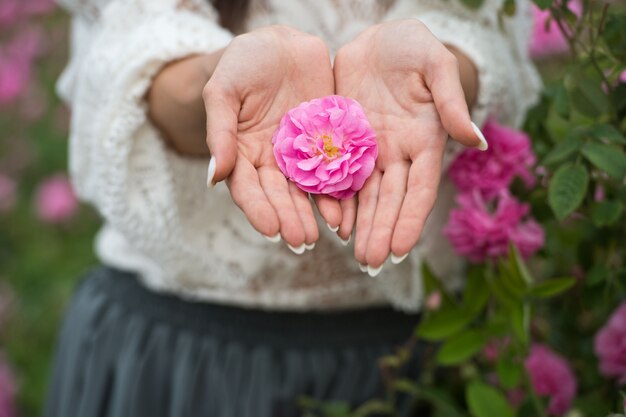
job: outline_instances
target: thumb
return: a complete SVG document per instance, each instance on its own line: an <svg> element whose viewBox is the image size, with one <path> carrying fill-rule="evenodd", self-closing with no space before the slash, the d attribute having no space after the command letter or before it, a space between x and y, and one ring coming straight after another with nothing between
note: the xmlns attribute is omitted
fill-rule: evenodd
<svg viewBox="0 0 626 417"><path fill-rule="evenodd" d="M471 120L461 82L458 65L453 55L451 59L442 59L431 74L426 79L443 126L449 135L456 141L468 147L475 147L483 151L487 149L488 145L484 136L480 130Z"/></svg>
<svg viewBox="0 0 626 417"><path fill-rule="evenodd" d="M212 157L209 166L207 180L207 186L211 186L227 178L234 169L238 151L237 144L237 135L238 115L241 104L234 100L208 83L204 90L203 95L207 119L207 144Z"/></svg>

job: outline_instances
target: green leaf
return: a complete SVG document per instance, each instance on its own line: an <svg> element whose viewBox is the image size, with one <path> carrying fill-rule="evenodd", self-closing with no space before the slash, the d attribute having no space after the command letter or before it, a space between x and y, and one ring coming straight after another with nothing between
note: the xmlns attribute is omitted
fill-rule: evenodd
<svg viewBox="0 0 626 417"><path fill-rule="evenodd" d="M511 16L515 15L517 9L516 4L516 0L505 0L502 6L503 13L507 16Z"/></svg>
<svg viewBox="0 0 626 417"><path fill-rule="evenodd" d="M417 335L423 339L432 341L441 340L452 336L460 331L468 325L472 318L464 310L456 309L450 309L446 310L440 310L425 318L417 328Z"/></svg>
<svg viewBox="0 0 626 417"><path fill-rule="evenodd" d="M482 349L488 340L477 331L471 330L467 330L447 340L440 349L437 354L437 361L439 364L449 366L458 364L470 358Z"/></svg>
<svg viewBox="0 0 626 417"><path fill-rule="evenodd" d="M618 14L619 13L610 14L605 25L602 35L612 54L624 63L626 60L626 13L623 12Z"/></svg>
<svg viewBox="0 0 626 417"><path fill-rule="evenodd" d="M623 204L618 201L604 201L595 204L592 209L592 220L595 225L599 227L602 227L614 224L620 218L623 211Z"/></svg>
<svg viewBox="0 0 626 417"><path fill-rule="evenodd" d="M573 107L584 115L592 118L596 118L607 112L609 107L609 102L606 93L601 89L600 81L589 78L582 78L582 77L575 80L572 90L570 92L570 97Z"/></svg>
<svg viewBox="0 0 626 417"><path fill-rule="evenodd" d="M462 3L467 7L473 9L477 9L481 7L484 2L484 0L461 0Z"/></svg>
<svg viewBox="0 0 626 417"><path fill-rule="evenodd" d="M513 330L521 342L522 341L525 345L529 340L530 314L530 305L526 303L520 305L516 308L510 311L510 318Z"/></svg>
<svg viewBox="0 0 626 417"><path fill-rule="evenodd" d="M552 4L553 0L533 0L533 3L538 6L541 10L545 10L546 9Z"/></svg>
<svg viewBox="0 0 626 417"><path fill-rule="evenodd" d="M609 276L610 272L607 266L603 264L596 264L589 270L586 276L585 281L585 285L592 286L605 282Z"/></svg>
<svg viewBox="0 0 626 417"><path fill-rule="evenodd" d="M472 417L513 417L514 413L504 396L494 388L481 382L473 382L467 386L466 393L466 398Z"/></svg>
<svg viewBox="0 0 626 417"><path fill-rule="evenodd" d="M467 275L466 284L464 292L463 305L468 314L473 317L482 311L487 303L489 296L489 286L485 278L484 272L483 268L477 267L472 267Z"/></svg>
<svg viewBox="0 0 626 417"><path fill-rule="evenodd" d="M556 87L554 92L553 103L554 109L558 115L564 118L569 117L570 111L570 105L568 93L566 88L561 84Z"/></svg>
<svg viewBox="0 0 626 417"><path fill-rule="evenodd" d="M626 174L626 155L621 149L607 145L594 143L589 143L584 145L581 151L582 153L593 165L617 179L622 180Z"/></svg>
<svg viewBox="0 0 626 417"><path fill-rule="evenodd" d="M531 274L528 270L524 261L519 251L513 243L509 243L509 263L513 272L521 283L525 289L532 284L534 280Z"/></svg>
<svg viewBox="0 0 626 417"><path fill-rule="evenodd" d="M545 165L551 165L558 162L565 160L574 154L579 150L582 145L582 141L579 137L575 136L569 136L557 144L544 158L542 163Z"/></svg>
<svg viewBox="0 0 626 417"><path fill-rule="evenodd" d="M566 291L576 284L576 279L572 277L565 277L563 278L556 278L550 279L537 285L531 290L531 294L537 297L543 298L547 298L555 296L560 294Z"/></svg>
<svg viewBox="0 0 626 417"><path fill-rule="evenodd" d="M587 191L589 180L589 175L585 167L580 165L566 164L558 169L554 175L550 183L548 193L548 202L558 220L563 220L577 208L582 202Z"/></svg>
<svg viewBox="0 0 626 417"><path fill-rule="evenodd" d="M496 366L496 371L500 382L504 389L510 389L514 388L519 385L521 378L523 374L523 370L521 364L517 362L513 362L510 357L502 357L498 362Z"/></svg>
<svg viewBox="0 0 626 417"><path fill-rule="evenodd" d="M421 270L422 272L422 279L425 293L430 294L431 292L438 291L442 294L443 298L443 308L455 305L454 301L450 295L448 291L442 283L434 274L426 262L423 262Z"/></svg>
<svg viewBox="0 0 626 417"><path fill-rule="evenodd" d="M626 137L618 130L614 126L606 124L602 124L591 127L590 132L591 136L597 139L602 140L613 143L622 144L626 144Z"/></svg>

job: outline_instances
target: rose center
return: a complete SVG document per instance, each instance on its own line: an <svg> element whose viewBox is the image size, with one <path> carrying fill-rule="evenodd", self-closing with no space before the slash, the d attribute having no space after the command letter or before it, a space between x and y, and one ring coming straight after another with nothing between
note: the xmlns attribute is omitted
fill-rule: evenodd
<svg viewBox="0 0 626 417"><path fill-rule="evenodd" d="M323 141L323 151L328 158L335 158L339 153L339 148L334 145L332 140L332 136L326 134L321 137Z"/></svg>

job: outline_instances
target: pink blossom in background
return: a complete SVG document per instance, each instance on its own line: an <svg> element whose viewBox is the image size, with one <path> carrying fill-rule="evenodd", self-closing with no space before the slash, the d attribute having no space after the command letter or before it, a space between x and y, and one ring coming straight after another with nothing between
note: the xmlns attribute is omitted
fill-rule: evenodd
<svg viewBox="0 0 626 417"><path fill-rule="evenodd" d="M283 174L304 191L314 194L327 194L339 199L351 198L361 188L374 169L377 152L377 146L375 134L361 106L353 99L335 95L305 102L288 111L282 119L279 127L273 136L274 154L279 167Z"/></svg>
<svg viewBox="0 0 626 417"><path fill-rule="evenodd" d="M548 412L553 415L558 416L565 414L570 408L577 389L577 382L574 374L568 363L565 359L554 352L547 346L539 344L534 344L531 348L530 354L525 361L525 368L529 374L534 391L540 396L546 396L550 397Z"/></svg>
<svg viewBox="0 0 626 417"><path fill-rule="evenodd" d="M45 14L51 12L56 6L54 0L2 0L0 3L0 25L7 27L8 26L12 26L22 22L22 21L30 16Z"/></svg>
<svg viewBox="0 0 626 417"><path fill-rule="evenodd" d="M21 8L19 4L20 0L2 0L0 3L0 25L5 27L12 25L16 23L20 17Z"/></svg>
<svg viewBox="0 0 626 417"><path fill-rule="evenodd" d="M491 339L484 347L482 352L482 356L488 361L494 363L498 360L502 352L505 351L510 344L512 340L508 337L503 338L499 338Z"/></svg>
<svg viewBox="0 0 626 417"><path fill-rule="evenodd" d="M7 45L1 47L0 52L0 105L6 104L13 101L25 91L30 81L33 68L34 59L38 56L41 51L43 36L41 30L32 28L25 28L18 33Z"/></svg>
<svg viewBox="0 0 626 417"><path fill-rule="evenodd" d="M533 21L534 19L533 32L530 45L530 55L534 58L544 58L553 55L563 54L568 51L569 47L565 38L561 33L557 24L552 20L546 28L546 22L550 16L549 10L541 10L532 3ZM579 1L570 1L568 4L569 9L574 13L579 16L582 10L581 5Z"/></svg>
<svg viewBox="0 0 626 417"><path fill-rule="evenodd" d="M451 211L448 223L444 229L444 233L457 253L468 258L470 261L478 263L490 259L506 256L508 252L509 243L514 243L522 255L526 258L533 254L544 245L544 232L540 225L532 219L528 218L529 206L518 201L506 190L501 191L498 195L491 200L487 200L476 190L472 192L461 193L457 197L457 202L459 206Z"/></svg>
<svg viewBox="0 0 626 417"><path fill-rule="evenodd" d="M76 213L78 209L78 203L72 187L66 176L59 174L45 180L38 188L36 196L36 208L38 216L42 221L49 223L58 223L66 221L72 218Z"/></svg>
<svg viewBox="0 0 626 417"><path fill-rule="evenodd" d="M594 342L594 349L599 361L599 368L601 373L605 376L611 378L617 378L619 384L626 384L626 301L617 308L603 328L596 334Z"/></svg>
<svg viewBox="0 0 626 417"><path fill-rule="evenodd" d="M622 83L626 83L626 71L623 71L620 75L619 79Z"/></svg>
<svg viewBox="0 0 626 417"><path fill-rule="evenodd" d="M500 125L494 121L489 121L483 126L482 130L489 144L489 149L483 152L476 149L466 149L454 160L449 169L449 175L459 190L464 191L479 189L485 197L490 198L509 186L515 177L520 177L529 188L535 184L535 178L531 170L536 161L529 137L523 132Z"/></svg>
<svg viewBox="0 0 626 417"><path fill-rule="evenodd" d="M15 205L17 200L16 191L16 185L14 181L10 178L4 175L0 174L0 213L10 211Z"/></svg>
<svg viewBox="0 0 626 417"><path fill-rule="evenodd" d="M0 417L16 417L15 399L17 390L15 379L12 371L5 359L4 353L0 351Z"/></svg>
<svg viewBox="0 0 626 417"><path fill-rule="evenodd" d="M440 291L433 291L427 298L425 304L427 310L431 311L435 311L439 309L441 305L442 299L442 295Z"/></svg>

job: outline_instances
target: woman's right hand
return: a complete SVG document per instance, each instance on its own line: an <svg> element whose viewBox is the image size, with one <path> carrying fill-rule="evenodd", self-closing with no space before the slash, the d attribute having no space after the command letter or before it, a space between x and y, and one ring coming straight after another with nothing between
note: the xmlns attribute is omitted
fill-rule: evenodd
<svg viewBox="0 0 626 417"><path fill-rule="evenodd" d="M290 109L302 102L318 97L334 94L334 77L328 50L321 39L285 26L270 26L236 37L225 50L203 93L207 117L207 142L211 155L208 179L209 185L226 179L233 200L243 211L254 228L267 237L282 236L297 254L304 251L305 244L312 245L318 238L318 230L308 195L286 179L279 169L273 155L271 138L283 115Z"/></svg>

